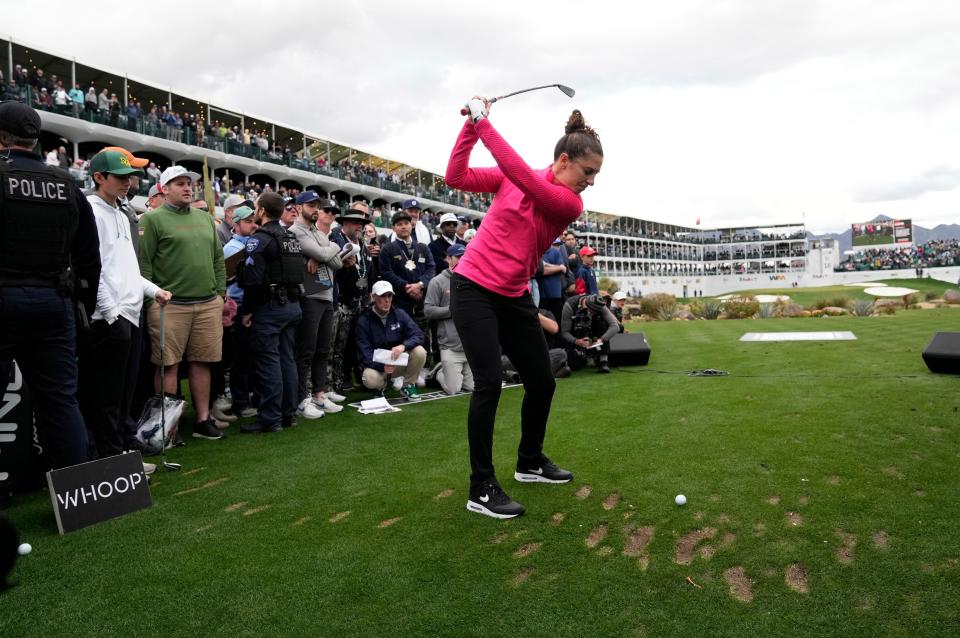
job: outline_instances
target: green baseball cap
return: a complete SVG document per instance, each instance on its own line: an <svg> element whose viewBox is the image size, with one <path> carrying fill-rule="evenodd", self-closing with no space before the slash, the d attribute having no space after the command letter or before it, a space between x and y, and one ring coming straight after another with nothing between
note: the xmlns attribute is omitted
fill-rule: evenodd
<svg viewBox="0 0 960 638"><path fill-rule="evenodd" d="M234 222L243 220L252 217L254 214L254 210L249 207L245 206L240 207L235 209L233 213L233 218Z"/></svg>
<svg viewBox="0 0 960 638"><path fill-rule="evenodd" d="M122 153L118 151L106 150L98 153L93 157L90 163L90 169L91 173L108 173L118 175L134 175L143 176L144 172L138 168L134 168L131 164L130 160Z"/></svg>

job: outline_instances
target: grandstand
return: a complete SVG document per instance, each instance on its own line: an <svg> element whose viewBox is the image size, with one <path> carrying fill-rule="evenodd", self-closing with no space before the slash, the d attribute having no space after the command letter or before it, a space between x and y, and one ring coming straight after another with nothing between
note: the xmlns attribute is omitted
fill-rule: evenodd
<svg viewBox="0 0 960 638"><path fill-rule="evenodd" d="M387 214L409 196L418 197L427 213L453 212L469 219L480 219L490 203L489 195L464 192L446 186L443 176L278 122L175 92L123 74L95 67L9 39L0 39L0 67L4 75L0 98L26 101L40 111L44 126L41 147L44 152L68 142L71 172L80 183L90 185L84 160L109 144L122 146L162 167L177 163L199 172L205 158L214 176L232 191L266 188L293 193L309 188L338 200L343 205L361 198ZM691 227L587 210L573 226L581 242L598 250L597 276L614 278L619 288L635 295L661 291L687 297L766 287L817 286L916 276L902 261L892 269L844 265L836 240L809 240L803 223L770 224L724 228ZM926 274L952 283L960 277L960 263L939 261L928 268ZM83 93L82 103L64 98L72 86ZM145 179L140 186L142 196L152 183ZM43 70L44 80L36 81L37 69ZM65 89L57 100L57 82ZM88 103L91 86L94 102Z"/></svg>

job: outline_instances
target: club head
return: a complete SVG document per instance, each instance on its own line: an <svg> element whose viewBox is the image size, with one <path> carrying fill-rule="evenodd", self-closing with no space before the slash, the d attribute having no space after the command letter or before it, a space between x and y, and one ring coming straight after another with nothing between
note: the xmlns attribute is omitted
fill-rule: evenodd
<svg viewBox="0 0 960 638"><path fill-rule="evenodd" d="M576 92L573 88L564 85L558 84L556 86L565 94L569 97L573 98Z"/></svg>
<svg viewBox="0 0 960 638"><path fill-rule="evenodd" d="M177 463L170 462L164 461L163 464L165 471L177 471L181 470L182 466L181 464Z"/></svg>

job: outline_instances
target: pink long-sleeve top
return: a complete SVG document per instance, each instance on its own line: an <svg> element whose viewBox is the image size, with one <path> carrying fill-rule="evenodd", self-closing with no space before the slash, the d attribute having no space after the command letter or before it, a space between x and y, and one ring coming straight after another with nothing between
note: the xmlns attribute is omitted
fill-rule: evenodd
<svg viewBox="0 0 960 638"><path fill-rule="evenodd" d="M450 186L470 191L496 193L495 198L474 240L470 242L457 267L457 273L498 294L510 297L519 297L525 293L541 257L560 233L582 213L582 200L579 194L555 180L550 167L539 170L532 169L500 135L486 118L474 124L468 120L461 131L451 154L445 177ZM480 138L499 166L490 168L468 168L470 153Z"/></svg>

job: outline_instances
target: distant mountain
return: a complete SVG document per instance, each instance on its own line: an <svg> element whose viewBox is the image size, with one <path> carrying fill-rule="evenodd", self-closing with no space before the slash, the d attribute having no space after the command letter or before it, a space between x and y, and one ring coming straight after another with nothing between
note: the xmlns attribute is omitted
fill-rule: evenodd
<svg viewBox="0 0 960 638"><path fill-rule="evenodd" d="M920 244L928 241L939 240L960 239L960 224L939 224L931 230L917 225L913 225L913 235L914 243ZM828 233L817 235L807 232L808 239L833 239L838 240L841 253L852 248L852 230L848 227L845 231L838 233ZM869 222L890 221L894 219L884 215L878 215Z"/></svg>

